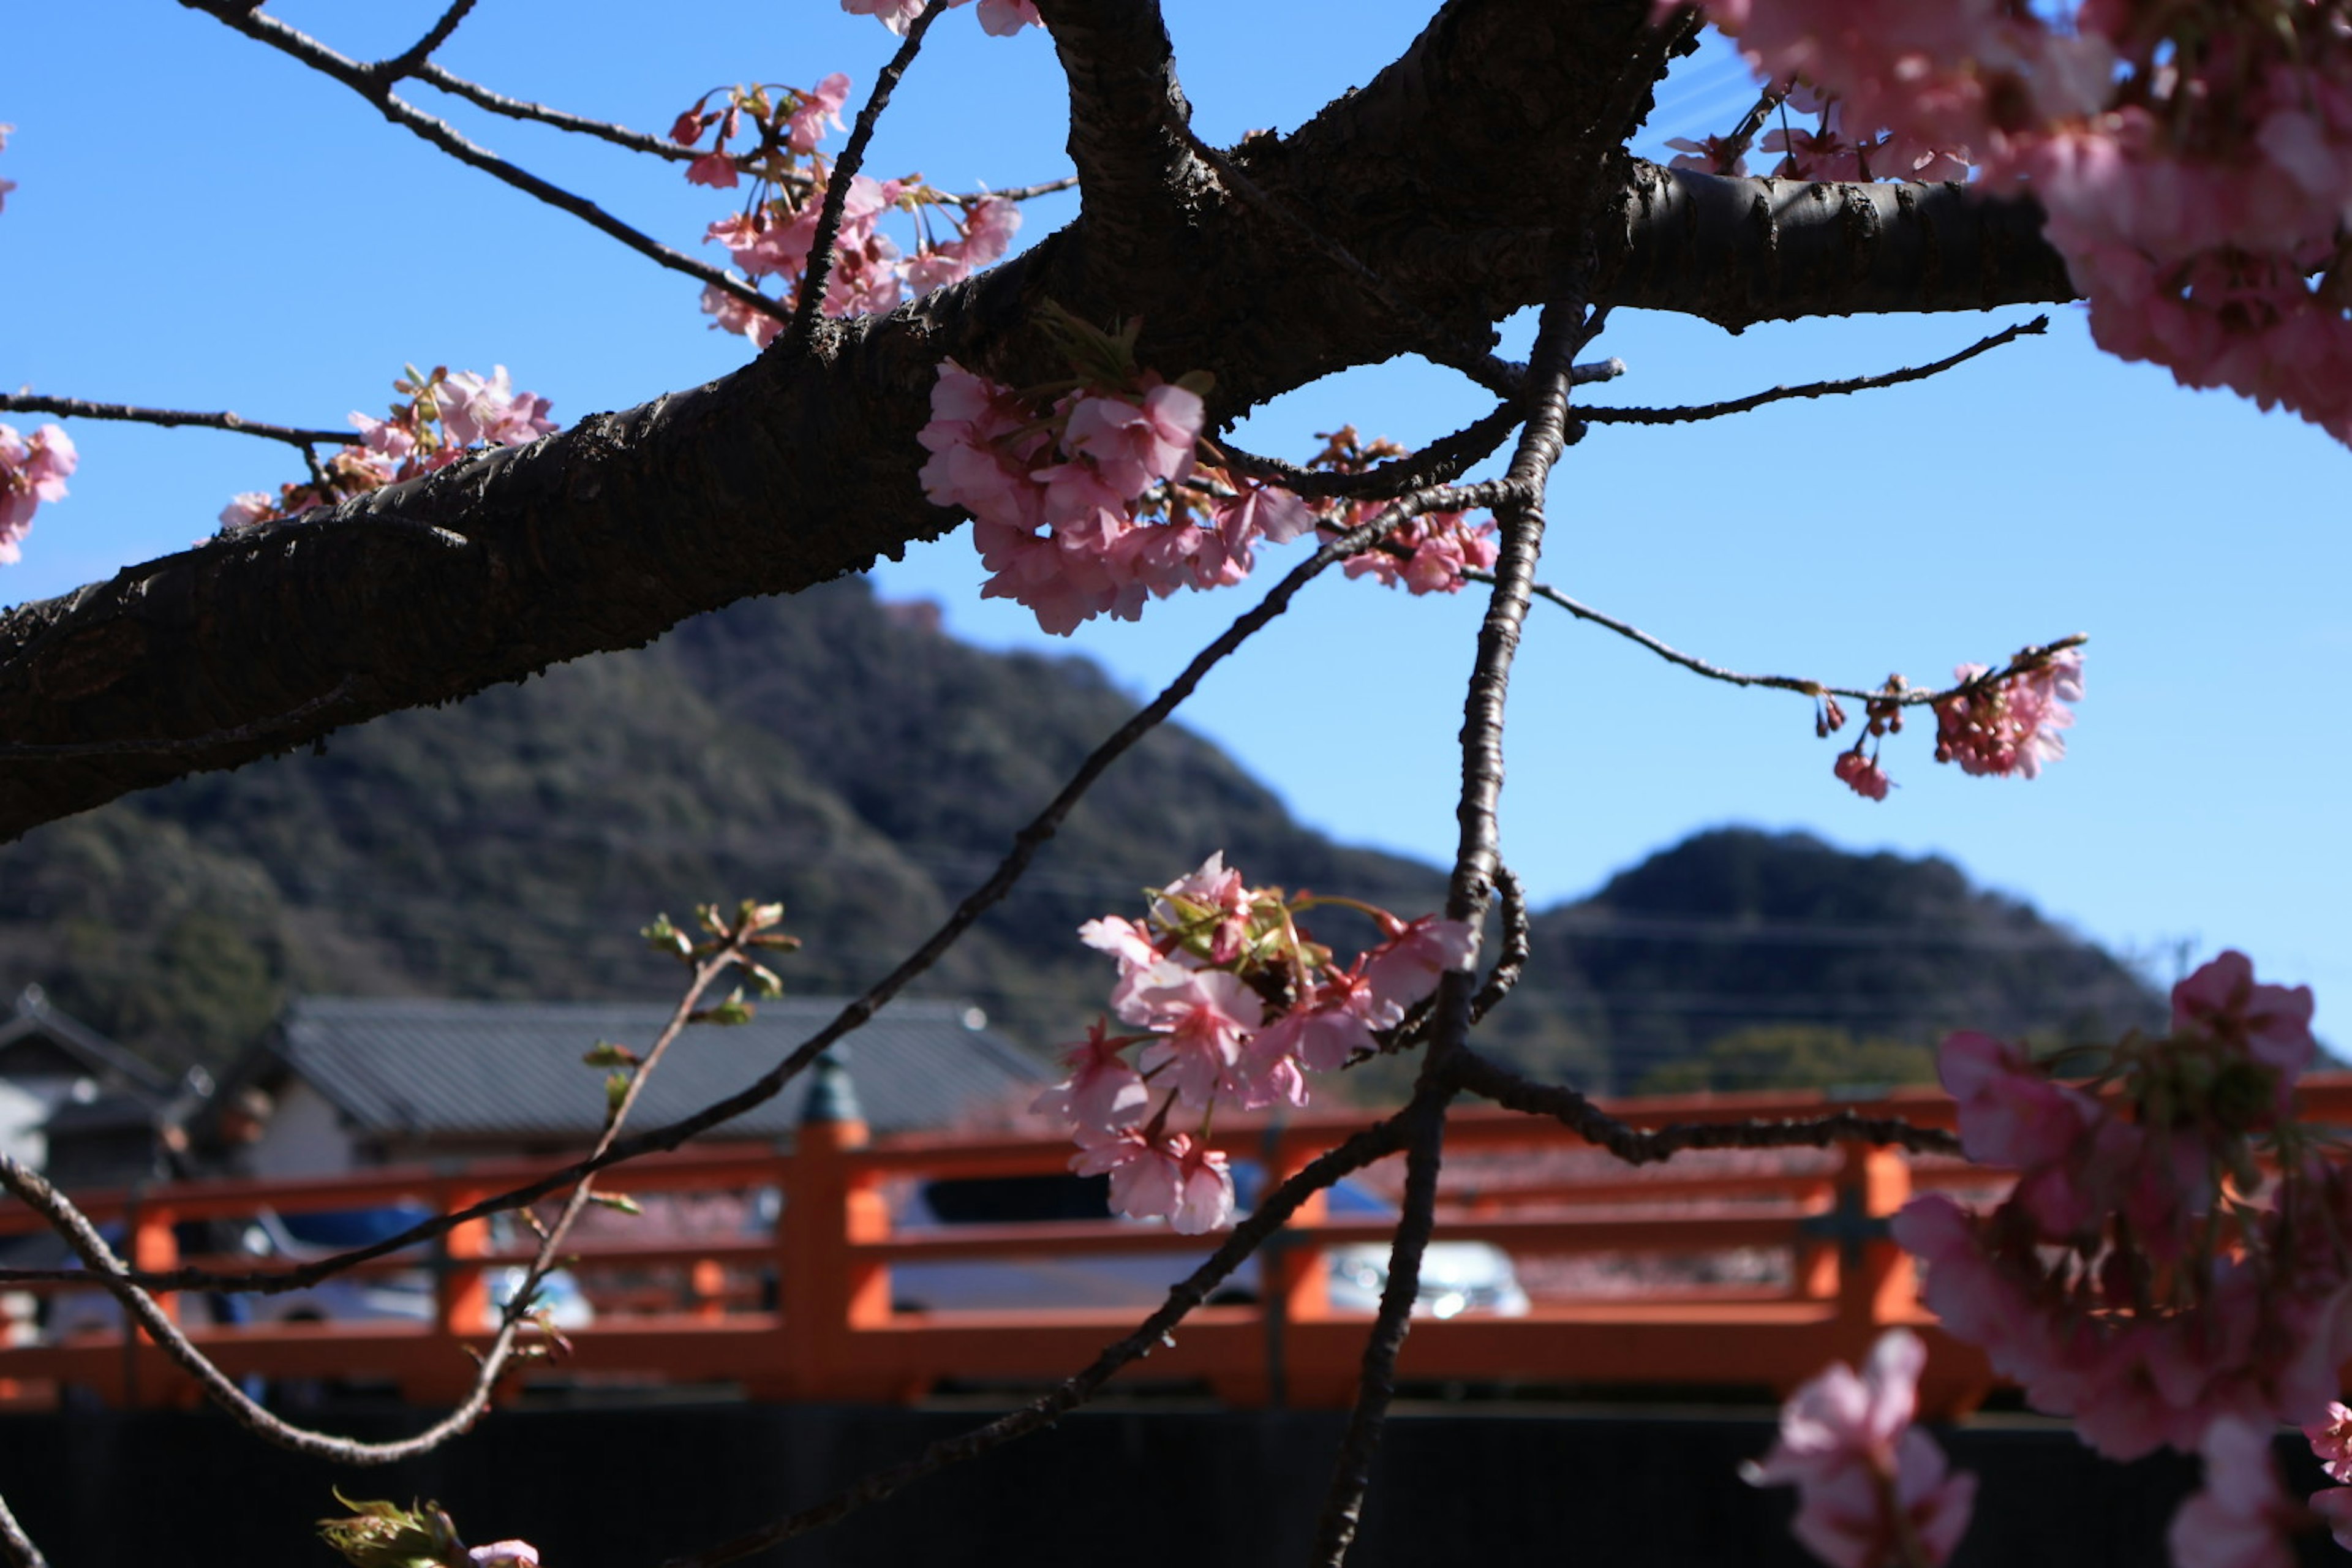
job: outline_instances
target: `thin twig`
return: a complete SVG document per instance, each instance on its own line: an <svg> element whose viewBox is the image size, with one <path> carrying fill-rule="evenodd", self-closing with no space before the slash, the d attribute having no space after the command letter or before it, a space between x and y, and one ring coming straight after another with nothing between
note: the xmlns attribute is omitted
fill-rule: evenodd
<svg viewBox="0 0 2352 1568"><path fill-rule="evenodd" d="M157 1303L75 1204L37 1173L0 1151L0 1185L40 1215L59 1233L100 1283L169 1358L183 1368L238 1425L267 1441L304 1455L351 1465L382 1465L423 1454L470 1428L488 1408L498 1381L513 1353L537 1286L551 1269L566 1231L588 1201L590 1176L583 1173L557 1224L551 1227L503 1313L468 1394L446 1415L414 1436L376 1444L341 1437L295 1426L258 1405L195 1346ZM709 984L736 962L738 950L733 942L700 964L597 1146L608 1150L653 1065L684 1026Z"/></svg>
<svg viewBox="0 0 2352 1568"><path fill-rule="evenodd" d="M1584 406L1578 416L1588 423L1656 425L1706 420L1743 413L1778 401L1851 394L1923 380L1953 368L2022 336L2044 334L2050 319L2045 315L2001 330L1948 357L1922 366L1907 367L1881 374L1773 388L1722 403L1678 407Z"/></svg>
<svg viewBox="0 0 2352 1568"><path fill-rule="evenodd" d="M469 101L477 107L515 120L546 124L565 132L592 136L635 153L687 163L701 155L694 147L681 146L668 138L643 132L615 123L598 121L501 93L452 72L428 60L407 73L411 79Z"/></svg>
<svg viewBox="0 0 2352 1568"><path fill-rule="evenodd" d="M1503 950L1471 1005L1472 1021L1478 1021L1504 1000L1521 978L1531 952L1531 921L1522 883L1507 868L1498 863L1493 875L1498 894L1503 929Z"/></svg>
<svg viewBox="0 0 2352 1568"><path fill-rule="evenodd" d="M332 707L356 686L359 677L347 674L334 688L285 712L244 725L183 739L152 739L81 742L37 743L0 743L0 758L21 758L30 760L63 759L98 755L159 755L202 752L216 746L246 742L295 727Z"/></svg>
<svg viewBox="0 0 2352 1568"><path fill-rule="evenodd" d="M681 146L670 139L641 132L613 122L599 121L502 93L447 70L436 63L425 62L409 73L410 78L466 100L480 109L519 121L541 123L562 131L593 137L627 150L676 162L689 162L702 155L695 147ZM1054 180L992 191L945 194L945 199L967 209L989 199L1019 203L1076 188L1078 179L1072 174ZM802 186L811 183L801 177L789 182Z"/></svg>
<svg viewBox="0 0 2352 1568"><path fill-rule="evenodd" d="M1816 1118L1676 1123L1652 1130L1633 1128L1571 1088L1534 1082L1471 1049L1455 1056L1450 1076L1461 1089L1512 1110L1555 1120L1628 1164L1640 1165L1663 1162L1682 1152L1696 1150L1824 1147L1845 1141L1899 1147L1914 1153L1962 1153L1958 1136L1944 1130L1917 1127L1896 1117L1865 1117L1849 1109Z"/></svg>
<svg viewBox="0 0 2352 1568"><path fill-rule="evenodd" d="M1465 470L1492 454L1522 419L1515 404L1507 401L1463 429L1436 439L1406 456L1355 474L1328 473L1248 451L1220 439L1215 445L1235 470L1276 483L1302 498L1361 500L1382 499L1457 479Z"/></svg>
<svg viewBox="0 0 2352 1568"><path fill-rule="evenodd" d="M387 88L403 79L415 73L451 36L473 8L477 0L453 0L443 15L417 42L400 55L377 62L369 73Z"/></svg>
<svg viewBox="0 0 2352 1568"><path fill-rule="evenodd" d="M855 121L848 142L828 174L824 198L813 236L796 307L790 322L788 353L805 349L823 307L845 203L877 123L897 85L913 61L929 27L946 10L944 4L926 6L908 25L901 44L877 75L873 89Z"/></svg>
<svg viewBox="0 0 2352 1568"><path fill-rule="evenodd" d="M306 1288L357 1265L431 1240L458 1225L520 1206L549 1194L584 1175L651 1153L670 1151L769 1100L828 1047L860 1027L936 961L1013 887L1039 850L1108 767L1171 714L1213 668L1284 610L1316 575L1363 551L1402 522L1428 511L1463 510L1493 506L1508 491L1499 481L1475 485L1439 487L1394 501L1378 517L1324 543L1194 658L1160 694L1091 752L1059 794L1020 833L992 875L963 900L925 942L775 1066L743 1089L672 1123L615 1141L608 1151L369 1245L285 1270L229 1274L189 1268L124 1273L121 1278L152 1289L201 1289L274 1293ZM0 1284L55 1279L54 1271L0 1269Z"/></svg>
<svg viewBox="0 0 2352 1568"><path fill-rule="evenodd" d="M76 398L19 394L0 394L0 412L35 413L101 420L142 423L169 427L195 426L249 435L293 445L306 450L319 444L352 445L359 439L356 432L291 427L247 420L234 412L205 412L161 409Z"/></svg>
<svg viewBox="0 0 2352 1568"><path fill-rule="evenodd" d="M905 1486L959 1462L969 1460L1045 1426L1087 1401L1110 1376L1156 1346L1226 1278L1289 1219L1307 1198L1403 1146L1402 1112L1364 1130L1309 1163L1275 1189L1202 1265L1171 1289L1165 1302L1130 1333L1104 1349L1087 1367L1031 1403L969 1432L934 1442L908 1461L869 1474L828 1500L694 1554L671 1560L664 1568L711 1568L773 1547L895 1494Z"/></svg>
<svg viewBox="0 0 2352 1568"><path fill-rule="evenodd" d="M2052 655L2087 645L2087 634L2074 634L2021 650L2012 661L1947 689L1839 688L1806 679L1735 672L1678 650L1641 629L1539 583L1533 592L1575 616L1622 636L1671 662L1706 678L1731 685L1781 689L1813 698L1832 697L1906 707L1937 705L2041 668ZM1492 581L1492 574L1472 567L1462 574L1472 581Z"/></svg>
<svg viewBox="0 0 2352 1568"><path fill-rule="evenodd" d="M0 1500L0 1549L5 1551L12 1568L48 1568L47 1560L8 1508L4 1499Z"/></svg>
<svg viewBox="0 0 2352 1568"><path fill-rule="evenodd" d="M1073 174L1049 181L998 190L949 195L948 199L962 206L971 207L991 199L1018 203L1077 188L1080 180Z"/></svg>
<svg viewBox="0 0 2352 1568"><path fill-rule="evenodd" d="M453 157L582 220L662 266L689 276L768 315L785 320L787 313L779 302L722 271L656 240L612 216L598 205L501 158L470 141L447 122L422 111L374 79L366 67L258 10L247 10L226 0L182 0L183 5L204 11L228 26L350 87L394 121Z"/></svg>
<svg viewBox="0 0 2352 1568"><path fill-rule="evenodd" d="M1545 529L1543 500L1551 469L1571 438L1567 411L1575 355L1601 328L1605 312L1588 317L1581 299L1572 296L1546 306L1526 384L1530 406L1496 510L1503 540L1465 703L1458 816L1460 831L1445 912L1478 930L1501 867L1498 808L1503 775L1502 742L1508 679L1528 608ZM1409 1140L1406 1190L1376 1321L1360 1363L1357 1394L1318 1521L1312 1561L1321 1568L1341 1568L1355 1539L1371 1466L1393 1394L1396 1360L1409 1331L1422 1259L1431 1236L1446 1110L1456 1090L1451 1064L1468 1048L1475 981L1466 973L1448 970L1439 981L1422 1070L1405 1116Z"/></svg>

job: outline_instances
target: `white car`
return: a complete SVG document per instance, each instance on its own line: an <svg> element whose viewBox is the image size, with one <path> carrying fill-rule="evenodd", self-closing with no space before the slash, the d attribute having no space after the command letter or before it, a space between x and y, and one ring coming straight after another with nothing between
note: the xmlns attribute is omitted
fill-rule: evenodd
<svg viewBox="0 0 2352 1568"><path fill-rule="evenodd" d="M903 1311L1061 1306L1149 1309L1163 1301L1168 1289L1207 1258L1217 1238L1205 1237L1200 1253L1165 1250L1055 1256L1049 1250L986 1260L892 1264L891 1298ZM914 1185L898 1206L896 1226L911 1234L964 1225L1109 1219L1107 1178L1050 1174L931 1181ZM1507 1252L1484 1242L1436 1241L1424 1251L1414 1313L1447 1319L1465 1312L1522 1317L1530 1307ZM1339 1312L1374 1311L1387 1279L1387 1245L1350 1243L1325 1248L1328 1301ZM1395 1218L1396 1207L1354 1182L1343 1179L1328 1191L1328 1211L1334 1218ZM1211 1299L1213 1303L1255 1301L1262 1289L1261 1254L1246 1260ZM1256 1196L1258 1172L1252 1163L1235 1162L1236 1191L1244 1209Z"/></svg>

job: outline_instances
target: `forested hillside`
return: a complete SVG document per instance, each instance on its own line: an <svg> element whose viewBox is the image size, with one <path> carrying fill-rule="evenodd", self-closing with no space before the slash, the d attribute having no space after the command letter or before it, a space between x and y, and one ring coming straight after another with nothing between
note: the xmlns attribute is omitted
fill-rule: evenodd
<svg viewBox="0 0 2352 1568"><path fill-rule="evenodd" d="M0 985L39 981L66 1010L158 1058L220 1058L256 1038L293 991L557 998L662 995L676 974L633 934L653 912L751 895L782 898L807 947L786 964L787 985L802 993L862 986L929 931L1132 703L1085 661L982 652L945 637L926 605L882 605L851 580L790 598L751 601L688 623L650 648L586 659L451 709L394 714L308 752L131 797L0 848ZM2146 1012L2149 997L2123 967L1937 862L1850 856L1805 840L1733 831L1705 835L1616 878L1591 900L1543 914L1527 991L1491 1022L1494 1043L1527 1059L1627 1087L1758 1025L1809 1024L1817 1035L1784 1070L1829 1077L1883 1058L1839 1054L1871 1039L1921 1045L1951 1023L2049 1033ZM1254 878L1349 892L1416 913L1443 898L1439 872L1394 857L1336 846L1294 823L1275 797L1201 738L1170 730L1149 739L1083 804L1016 892L919 989L976 999L1013 1036L1041 1048L1074 1034L1100 1005L1110 971L1072 932L1221 847Z"/></svg>

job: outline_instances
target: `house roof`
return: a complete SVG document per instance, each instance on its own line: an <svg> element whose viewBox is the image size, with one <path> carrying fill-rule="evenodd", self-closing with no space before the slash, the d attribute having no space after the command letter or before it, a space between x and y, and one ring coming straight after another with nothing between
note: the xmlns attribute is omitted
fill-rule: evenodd
<svg viewBox="0 0 2352 1568"><path fill-rule="evenodd" d="M670 1016L667 1004L532 1003L310 997L293 1003L272 1053L367 1132L431 1138L587 1138L601 1129L604 1111L603 1073L582 1064L582 1054L600 1039L644 1052ZM978 1014L959 1003L901 1000L891 1005L840 1047L869 1124L877 1132L936 1128L1031 1089L1048 1077L1043 1066L978 1022ZM838 1013L845 998L793 997L760 1002L753 1021L738 1026L691 1026L676 1039L639 1100L632 1124L647 1129L682 1117L746 1086ZM796 1128L812 1078L803 1074L777 1097L727 1125L721 1136L778 1136Z"/></svg>
<svg viewBox="0 0 2352 1568"><path fill-rule="evenodd" d="M39 1058L41 1046L69 1059L79 1070L108 1087L123 1089L158 1104L173 1095L176 1086L167 1075L49 1005L40 986L26 985L5 1014L0 1014L0 1071L12 1053Z"/></svg>

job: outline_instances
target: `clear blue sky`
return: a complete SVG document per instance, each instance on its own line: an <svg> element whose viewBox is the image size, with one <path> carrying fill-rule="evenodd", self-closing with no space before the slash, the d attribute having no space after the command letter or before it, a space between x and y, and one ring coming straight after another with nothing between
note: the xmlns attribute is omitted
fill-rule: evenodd
<svg viewBox="0 0 2352 1568"><path fill-rule="evenodd" d="M2035 783L1971 780L1934 765L1916 731L1888 748L1895 794L1875 805L1841 789L1801 699L1715 688L1539 606L1513 692L1507 853L1540 898L1561 899L1696 829L1729 821L1810 830L1845 847L1938 853L2119 950L2245 948L2267 977L2317 985L2324 1033L2352 993L2341 667L2352 655L2351 456L2309 426L2098 355L2070 308L2053 330L1934 383L1685 429L1595 431L1557 479L1547 579L1718 663L1865 685L1897 668L1921 682L2076 629L2094 637L2072 754ZM511 370L568 421L723 373L744 359L742 342L703 331L693 285L436 153L341 89L169 0L80 0L12 16L0 116L18 125L0 173L20 184L0 217L0 382L45 391L328 426L383 403L401 361ZM1205 689L1186 713L1318 825L1345 838L1439 859L1451 851L1455 729L1475 609L1331 580ZM642 5L484 0L441 60L500 89L656 132L707 87L752 78L803 85L845 68L861 96L892 41L875 23L805 0L686 24ZM80 423L73 498L44 511L0 599L50 595L204 534L227 495L297 477L289 452L245 438ZM1427 8L1380 0L1348 6L1181 0L1169 7L1198 125L1213 140L1295 124L1405 46ZM968 15L947 18L903 89L871 165L957 187L1024 183L1066 173L1064 108L1046 38L985 39ZM1727 333L1664 315L1622 315L1604 342L1633 372L1601 396L1658 405L1922 362L2032 311L1835 322ZM1011 606L977 601L978 563L958 534L879 573L884 593L940 599L954 631L987 645L1076 647L1138 691L1155 687L1259 589L1175 600L1060 642ZM1484 411L1479 395L1415 362L1339 375L1257 413L1243 437L1257 449L1302 453L1339 420L1417 443ZM418 90L480 140L689 249L725 199L620 152L477 114ZM1717 49L1685 63L1664 90L1654 137L1724 130L1748 100L1738 63ZM428 23L438 4L305 4L271 10L362 58L397 49ZM1076 210L1063 198L1032 205L1031 237ZM1302 669L1332 696L1298 701Z"/></svg>

